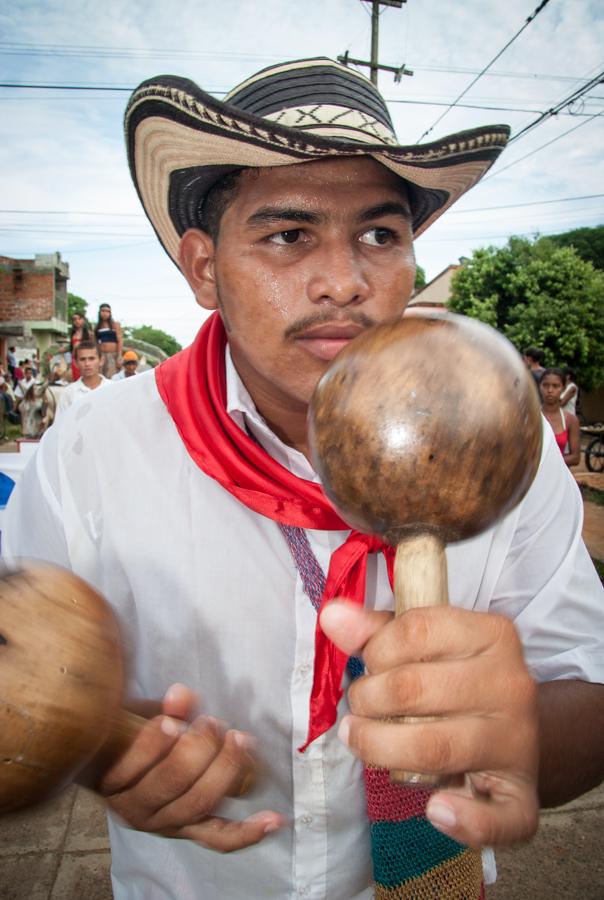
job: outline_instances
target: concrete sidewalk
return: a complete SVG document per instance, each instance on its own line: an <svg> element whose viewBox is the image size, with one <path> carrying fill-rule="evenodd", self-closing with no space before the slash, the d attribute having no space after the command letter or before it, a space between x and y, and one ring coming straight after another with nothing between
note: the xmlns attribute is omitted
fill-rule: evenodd
<svg viewBox="0 0 604 900"><path fill-rule="evenodd" d="M0 897L4 900L112 900L109 873L110 857L102 802L84 789L70 788L53 802L35 810L19 813L0 819ZM604 855L602 851L602 836L604 829L604 785L572 803L542 814L539 833L530 844L497 852L499 881L486 892L488 900L604 900Z"/></svg>

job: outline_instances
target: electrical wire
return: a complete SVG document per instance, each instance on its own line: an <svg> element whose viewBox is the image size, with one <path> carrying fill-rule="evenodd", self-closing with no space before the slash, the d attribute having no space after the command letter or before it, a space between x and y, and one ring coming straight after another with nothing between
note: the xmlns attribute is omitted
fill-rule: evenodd
<svg viewBox="0 0 604 900"><path fill-rule="evenodd" d="M549 141L503 167L493 173L482 178L475 187L477 187L491 180L510 168L525 160L549 146L593 120L599 117L602 117L602 113L597 113L586 119Z"/></svg>
<svg viewBox="0 0 604 900"><path fill-rule="evenodd" d="M549 0L543 0L534 11L519 30L478 74L462 92L436 120L420 137L416 143L420 143L448 113L458 102L490 68L493 64L511 45L546 6Z"/></svg>

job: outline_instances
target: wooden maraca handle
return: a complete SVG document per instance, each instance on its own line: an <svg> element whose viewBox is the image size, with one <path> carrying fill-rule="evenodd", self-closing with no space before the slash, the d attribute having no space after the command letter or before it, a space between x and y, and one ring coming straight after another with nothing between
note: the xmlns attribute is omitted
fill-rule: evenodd
<svg viewBox="0 0 604 900"><path fill-rule="evenodd" d="M398 544L394 564L394 582L395 612L397 616L411 609L439 605L448 605L448 591L447 568L444 543L436 535L425 533L407 538ZM392 781L424 786L435 786L442 781L438 775L408 772L403 770L391 770L390 777ZM405 717L394 721L410 723L431 721L428 717Z"/></svg>

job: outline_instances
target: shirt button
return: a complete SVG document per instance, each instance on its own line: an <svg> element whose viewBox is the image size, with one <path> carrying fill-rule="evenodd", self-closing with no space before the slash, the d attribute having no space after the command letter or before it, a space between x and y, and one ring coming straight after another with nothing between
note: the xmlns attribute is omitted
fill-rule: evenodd
<svg viewBox="0 0 604 900"><path fill-rule="evenodd" d="M298 673L299 677L303 678L307 678L309 675L312 667L308 664L304 664L298 667Z"/></svg>
<svg viewBox="0 0 604 900"><path fill-rule="evenodd" d="M307 814L302 816L299 819L300 824L307 826L311 825L313 821L313 816Z"/></svg>
<svg viewBox="0 0 604 900"><path fill-rule="evenodd" d="M298 896L307 896L309 893L309 887L307 886L302 886L298 888L297 892Z"/></svg>

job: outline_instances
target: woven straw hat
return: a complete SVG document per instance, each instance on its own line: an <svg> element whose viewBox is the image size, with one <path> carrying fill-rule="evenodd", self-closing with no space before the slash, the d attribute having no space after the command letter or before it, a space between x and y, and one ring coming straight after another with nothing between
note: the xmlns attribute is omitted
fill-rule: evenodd
<svg viewBox="0 0 604 900"><path fill-rule="evenodd" d="M226 174L245 167L268 167L362 155L372 157L407 181L416 237L479 180L497 158L509 138L509 127L500 124L463 131L427 144L399 146L385 102L372 83L361 74L325 57L284 63L264 69L235 88L220 102L189 80L174 76L159 76L143 82L132 94L124 117L131 174L142 203L162 245L177 265L180 236L189 228L198 226L200 209L211 186Z"/></svg>

